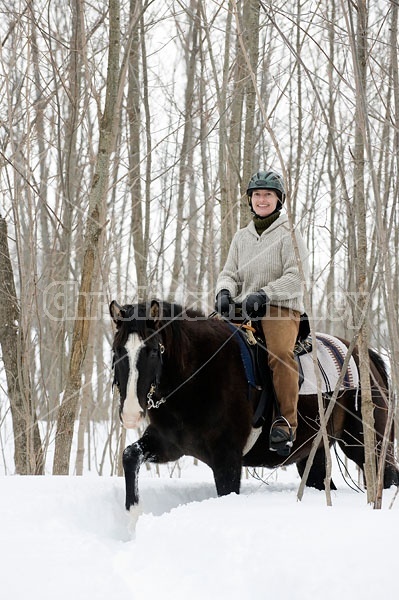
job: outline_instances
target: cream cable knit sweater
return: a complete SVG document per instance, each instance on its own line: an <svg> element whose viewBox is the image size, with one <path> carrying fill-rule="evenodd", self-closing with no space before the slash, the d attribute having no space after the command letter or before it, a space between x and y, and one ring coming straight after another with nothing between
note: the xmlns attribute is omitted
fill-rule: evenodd
<svg viewBox="0 0 399 600"><path fill-rule="evenodd" d="M216 286L216 294L223 289L229 290L235 302L240 303L250 293L263 289L269 298L272 305L277 305L304 312L303 299L303 283L300 276L289 227L287 214L281 214L279 218L275 221L259 236L252 221L244 228L238 231L233 238L225 265L218 278ZM295 232L297 242L305 276L308 277L308 259L309 253L304 241L299 232Z"/></svg>

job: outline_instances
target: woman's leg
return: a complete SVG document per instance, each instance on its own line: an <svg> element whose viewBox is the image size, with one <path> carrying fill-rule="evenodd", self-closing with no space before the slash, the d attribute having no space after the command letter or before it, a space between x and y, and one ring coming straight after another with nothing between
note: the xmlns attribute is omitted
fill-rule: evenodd
<svg viewBox="0 0 399 600"><path fill-rule="evenodd" d="M289 423L294 434L297 426L298 380L298 367L293 353L299 329L300 316L298 312L285 308L270 305L267 315L262 320L262 326L265 337L268 353L268 361L272 372L273 382L281 414Z"/></svg>

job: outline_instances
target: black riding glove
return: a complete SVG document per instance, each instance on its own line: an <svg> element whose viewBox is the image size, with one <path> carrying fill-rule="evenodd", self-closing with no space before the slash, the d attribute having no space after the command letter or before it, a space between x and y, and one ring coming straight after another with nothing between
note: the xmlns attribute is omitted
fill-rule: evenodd
<svg viewBox="0 0 399 600"><path fill-rule="evenodd" d="M243 312L249 319L253 319L265 316L267 304L269 303L269 299L266 293L262 290L254 293L249 294L245 299L242 304L242 308Z"/></svg>
<svg viewBox="0 0 399 600"><path fill-rule="evenodd" d="M224 317L229 318L231 311L234 305L230 292L226 289L223 289L217 294L215 304L215 309L218 313Z"/></svg>

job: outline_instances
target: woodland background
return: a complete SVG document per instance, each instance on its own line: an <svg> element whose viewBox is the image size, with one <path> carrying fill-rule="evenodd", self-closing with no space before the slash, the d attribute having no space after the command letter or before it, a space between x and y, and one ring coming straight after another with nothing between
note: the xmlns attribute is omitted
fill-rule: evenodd
<svg viewBox="0 0 399 600"><path fill-rule="evenodd" d="M398 201L399 131L398 4L396 0L365 1L265 0L108 0L92 3L82 0L11 0L0 5L0 342L1 346L0 435L3 473L42 473L53 456L53 473L81 473L88 468L102 473L106 462L111 464L111 474L120 472L119 454L125 440L117 419L117 398L111 394L111 344L113 332L108 313L109 301L128 302L155 296L202 308L206 313L213 309L215 281L234 232L250 220L244 189L253 171L271 167L284 175L287 184L289 217L301 230L313 255L307 307L315 328L361 341L382 352L390 369L394 393L398 393L399 335L399 205ZM390 417L398 419L393 396L389 401ZM14 462L9 460L7 448L15 442ZM77 454L70 451L75 426Z"/></svg>

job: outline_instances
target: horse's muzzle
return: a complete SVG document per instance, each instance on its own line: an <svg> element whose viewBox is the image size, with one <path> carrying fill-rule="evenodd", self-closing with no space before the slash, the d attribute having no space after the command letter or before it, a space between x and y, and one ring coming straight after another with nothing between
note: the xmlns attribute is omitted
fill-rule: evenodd
<svg viewBox="0 0 399 600"><path fill-rule="evenodd" d="M144 413L142 412L141 412L134 416L130 415L124 415L122 410L122 412L120 418L121 424L127 429L134 429L138 428L142 421L144 417Z"/></svg>

